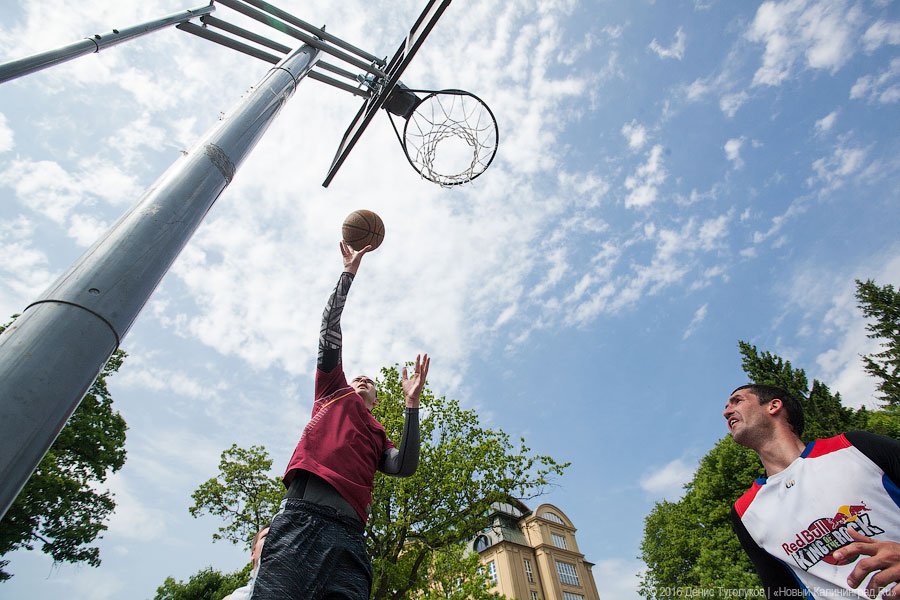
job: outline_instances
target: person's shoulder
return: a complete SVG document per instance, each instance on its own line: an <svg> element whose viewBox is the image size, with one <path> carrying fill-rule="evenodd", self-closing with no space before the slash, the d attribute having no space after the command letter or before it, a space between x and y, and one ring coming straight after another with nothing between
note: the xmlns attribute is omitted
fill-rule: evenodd
<svg viewBox="0 0 900 600"><path fill-rule="evenodd" d="M329 371L316 370L315 379L316 397L321 398L327 396L335 391L349 386L341 363L339 363L334 368Z"/></svg>
<svg viewBox="0 0 900 600"><path fill-rule="evenodd" d="M859 430L845 433L844 436L852 446L869 455L873 453L878 454L885 453L892 454L900 452L900 441L894 438L866 431Z"/></svg>
<svg viewBox="0 0 900 600"><path fill-rule="evenodd" d="M759 478L754 481L750 488L743 493L735 502L733 506L734 511L739 518L742 517L758 494L765 483L765 478Z"/></svg>
<svg viewBox="0 0 900 600"><path fill-rule="evenodd" d="M854 445L858 442L865 443L888 444L888 445L900 443L896 439L883 435L874 433L869 431L859 430L849 431L843 434L850 443Z"/></svg>

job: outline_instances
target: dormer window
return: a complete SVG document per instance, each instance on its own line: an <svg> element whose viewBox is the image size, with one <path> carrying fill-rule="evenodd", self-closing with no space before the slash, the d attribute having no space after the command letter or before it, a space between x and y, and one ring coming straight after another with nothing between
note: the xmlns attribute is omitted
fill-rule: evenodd
<svg viewBox="0 0 900 600"><path fill-rule="evenodd" d="M549 511L545 511L542 515L545 519L558 524L564 524L563 520L556 514Z"/></svg>
<svg viewBox="0 0 900 600"><path fill-rule="evenodd" d="M481 535L476 538L474 545L474 550L477 552L481 552L491 546L491 542L489 538L485 535Z"/></svg>

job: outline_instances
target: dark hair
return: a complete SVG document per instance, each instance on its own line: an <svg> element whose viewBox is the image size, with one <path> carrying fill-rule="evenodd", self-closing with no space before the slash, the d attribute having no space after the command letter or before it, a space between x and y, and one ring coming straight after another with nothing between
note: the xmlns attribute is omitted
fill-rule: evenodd
<svg viewBox="0 0 900 600"><path fill-rule="evenodd" d="M765 384L746 384L739 387L732 391L732 394L740 390L745 389L756 395L761 405L768 403L777 398L781 400L786 411L788 422L795 434L801 438L804 429L805 423L802 405L797 398L786 390L777 386Z"/></svg>

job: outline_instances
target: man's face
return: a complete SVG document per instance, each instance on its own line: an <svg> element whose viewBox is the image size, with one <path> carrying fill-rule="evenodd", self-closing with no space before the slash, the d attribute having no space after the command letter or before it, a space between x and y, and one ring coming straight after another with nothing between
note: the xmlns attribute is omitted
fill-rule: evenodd
<svg viewBox="0 0 900 600"><path fill-rule="evenodd" d="M372 411L377 402L377 392L374 380L365 375L361 375L354 378L351 383L351 387L362 397L368 410Z"/></svg>
<svg viewBox="0 0 900 600"><path fill-rule="evenodd" d="M726 420L728 429L735 442L752 448L754 440L758 439L767 431L770 424L768 410L769 403L760 404L757 395L748 389L741 389L734 392L729 398L722 413Z"/></svg>

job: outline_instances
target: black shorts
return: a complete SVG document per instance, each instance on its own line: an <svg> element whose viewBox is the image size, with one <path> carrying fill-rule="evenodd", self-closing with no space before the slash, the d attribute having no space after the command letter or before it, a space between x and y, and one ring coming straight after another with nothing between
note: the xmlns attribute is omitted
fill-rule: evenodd
<svg viewBox="0 0 900 600"><path fill-rule="evenodd" d="M363 536L364 527L359 521L340 515L333 509L296 498L287 498L282 503L280 512L275 516L263 545L260 566L251 596L251 600L369 600L372 581L372 571Z"/></svg>

